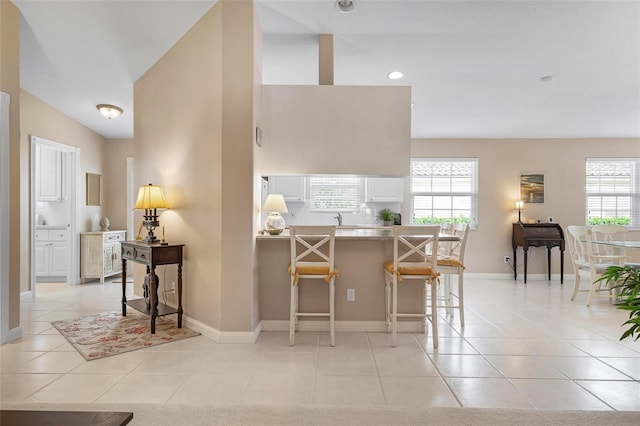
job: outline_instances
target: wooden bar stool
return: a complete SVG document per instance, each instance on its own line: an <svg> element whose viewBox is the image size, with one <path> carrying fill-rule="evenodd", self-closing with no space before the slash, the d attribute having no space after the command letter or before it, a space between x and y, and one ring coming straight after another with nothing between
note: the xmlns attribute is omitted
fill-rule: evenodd
<svg viewBox="0 0 640 426"><path fill-rule="evenodd" d="M335 269L335 226L290 226L290 242L291 262L289 266L289 272L291 276L291 281L289 345L293 346L299 317L328 317L329 321L331 347L335 345L335 279L339 271ZM321 279L327 282L329 293L328 312L298 312L300 279Z"/></svg>
<svg viewBox="0 0 640 426"><path fill-rule="evenodd" d="M460 241L451 242L447 244L445 253L439 253L437 261L438 268L438 272L445 275L444 284L444 297L443 295L444 305L439 305L439 307L445 307L447 314L453 318L453 313L452 309L459 309L460 321L462 328L465 324L464 319L464 301L463 294L464 260L465 251L468 233L469 225L464 223L457 223L452 226L448 233L458 237ZM457 293L451 285L451 275L457 275Z"/></svg>
<svg viewBox="0 0 640 426"><path fill-rule="evenodd" d="M438 282L437 261L439 226L394 226L393 260L384 263L387 332L391 331L391 346L397 346L397 319L402 317L424 319L424 331L426 331L426 320L431 321L434 347L438 347L437 314L437 286ZM422 304L421 313L398 313L398 290L399 284L405 285L408 280L419 281L423 287ZM427 294L430 289L431 308L428 313L426 304Z"/></svg>

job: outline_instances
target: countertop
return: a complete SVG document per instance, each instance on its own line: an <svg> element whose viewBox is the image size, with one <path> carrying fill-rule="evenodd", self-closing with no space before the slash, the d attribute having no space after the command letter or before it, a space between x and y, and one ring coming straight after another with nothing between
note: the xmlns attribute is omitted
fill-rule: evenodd
<svg viewBox="0 0 640 426"><path fill-rule="evenodd" d="M366 228L360 227L354 227L336 228L336 240L361 240L365 241L384 240L393 240L393 227L391 226L386 227L382 226ZM271 235L267 234L263 235L259 235L255 238L259 241L278 240L289 240L290 236L287 228L280 235ZM440 240L445 241L458 241L459 237L441 234L440 236Z"/></svg>
<svg viewBox="0 0 640 426"><path fill-rule="evenodd" d="M383 240L392 239L393 237L392 227L361 228L352 228L336 228L336 240ZM267 234L263 235L259 235L255 238L259 240L289 240L290 236L288 229L285 229L280 235L271 235Z"/></svg>

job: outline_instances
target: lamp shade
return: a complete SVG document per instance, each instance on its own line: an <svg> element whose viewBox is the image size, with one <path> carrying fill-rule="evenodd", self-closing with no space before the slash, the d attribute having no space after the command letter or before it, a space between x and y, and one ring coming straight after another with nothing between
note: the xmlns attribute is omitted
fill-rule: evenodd
<svg viewBox="0 0 640 426"><path fill-rule="evenodd" d="M148 184L140 187L137 199L134 206L134 209L145 209L168 208L168 204L167 203L161 186L157 185Z"/></svg>
<svg viewBox="0 0 640 426"><path fill-rule="evenodd" d="M515 205L515 209L520 210L522 210L524 207L524 202L522 201L516 201Z"/></svg>
<svg viewBox="0 0 640 426"><path fill-rule="evenodd" d="M283 213L287 213L288 211L283 195L279 194L269 194L263 206L263 211Z"/></svg>

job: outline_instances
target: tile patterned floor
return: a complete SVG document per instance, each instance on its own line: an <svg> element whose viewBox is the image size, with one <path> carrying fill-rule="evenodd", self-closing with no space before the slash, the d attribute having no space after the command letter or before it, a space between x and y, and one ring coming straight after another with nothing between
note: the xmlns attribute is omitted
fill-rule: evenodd
<svg viewBox="0 0 640 426"><path fill-rule="evenodd" d="M297 334L295 347L289 348L287 332L264 332L255 345L221 345L201 336L108 358L86 362L51 325L50 321L119 308L120 285L108 283L69 287L62 284L39 284L37 299L23 299L21 314L24 338L0 347L0 402L120 402L196 404L239 403L392 405L490 407L595 410L640 410L640 341L618 341L626 315L600 299L588 309L582 300L570 302L571 283L560 286L557 282L532 281L526 285L508 280L467 280L465 284L467 325L463 329L455 317L451 322L442 316L439 321L441 336L438 349L433 349L430 336L406 333L399 336L397 349L388 347L389 336L384 333L337 333L337 347L329 348L327 333L307 332Z"/></svg>

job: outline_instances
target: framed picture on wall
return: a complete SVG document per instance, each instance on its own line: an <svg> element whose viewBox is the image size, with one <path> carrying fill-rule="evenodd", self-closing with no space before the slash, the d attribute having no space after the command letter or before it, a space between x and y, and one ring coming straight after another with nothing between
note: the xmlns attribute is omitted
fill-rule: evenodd
<svg viewBox="0 0 640 426"><path fill-rule="evenodd" d="M86 173L86 206L101 206L101 175L98 174Z"/></svg>
<svg viewBox="0 0 640 426"><path fill-rule="evenodd" d="M526 203L544 203L544 174L540 173L521 173L520 178L520 199Z"/></svg>

